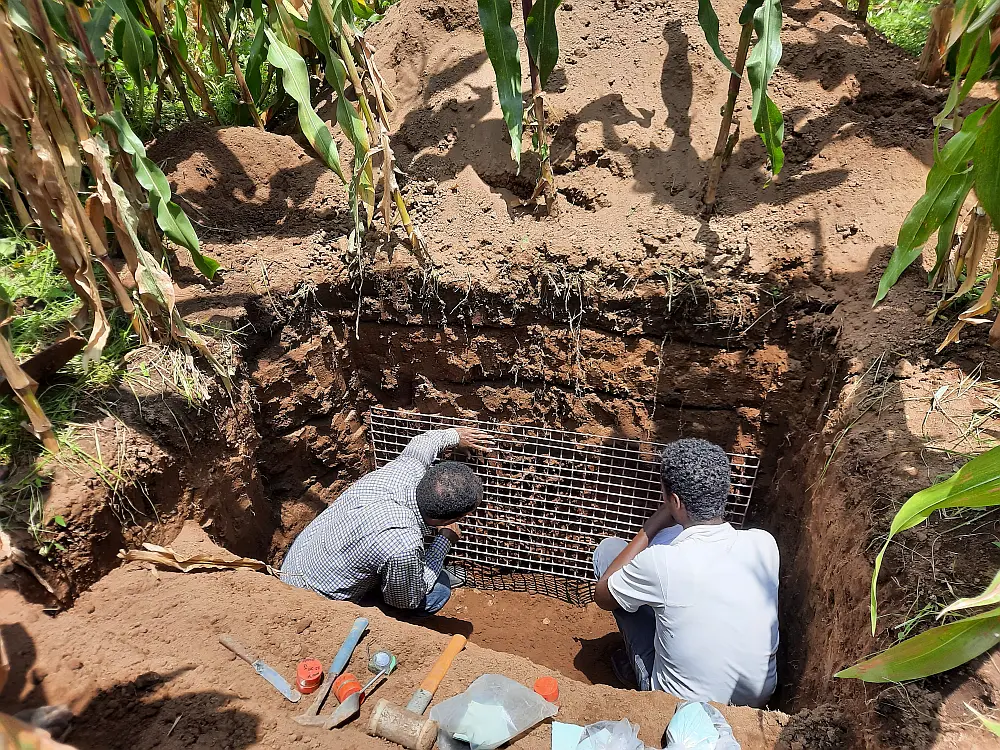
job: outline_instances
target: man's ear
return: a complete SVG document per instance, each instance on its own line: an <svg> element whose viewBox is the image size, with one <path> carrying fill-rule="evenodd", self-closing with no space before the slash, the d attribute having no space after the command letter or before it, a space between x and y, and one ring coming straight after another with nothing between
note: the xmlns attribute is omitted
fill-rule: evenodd
<svg viewBox="0 0 1000 750"><path fill-rule="evenodd" d="M682 509L682 503L678 495L672 492L669 498L670 507L673 512L675 519L677 516L677 512Z"/></svg>

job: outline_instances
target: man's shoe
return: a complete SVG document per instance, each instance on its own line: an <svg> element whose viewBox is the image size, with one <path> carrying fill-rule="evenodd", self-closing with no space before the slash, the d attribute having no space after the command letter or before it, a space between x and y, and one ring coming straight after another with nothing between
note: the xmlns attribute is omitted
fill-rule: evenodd
<svg viewBox="0 0 1000 750"><path fill-rule="evenodd" d="M611 654L611 665L616 678L628 689L638 690L638 683L635 674L634 668L630 661L626 648L621 648Z"/></svg>
<svg viewBox="0 0 1000 750"><path fill-rule="evenodd" d="M449 585L452 590L466 586L467 580L467 573L462 567L456 566L451 566L449 569L444 571L447 575L449 580Z"/></svg>

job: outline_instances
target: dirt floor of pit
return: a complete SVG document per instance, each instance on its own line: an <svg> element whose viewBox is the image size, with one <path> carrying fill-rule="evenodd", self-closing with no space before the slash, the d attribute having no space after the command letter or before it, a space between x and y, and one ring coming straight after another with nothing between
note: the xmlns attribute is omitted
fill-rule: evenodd
<svg viewBox="0 0 1000 750"><path fill-rule="evenodd" d="M152 383L113 402L115 419L97 413L81 433L80 448L105 459L127 482L114 494L84 469L57 466L46 509L69 520L54 536L68 551L34 563L58 596L49 597L24 576L11 583L27 598L70 610L52 619L11 591L3 594L3 614L25 630L26 680L2 696L2 709L80 693L78 735L93 747L137 731L136 747L175 742L169 726L189 704L200 723L183 737L236 746L290 743L297 733L230 663L223 681L211 667L218 652L164 684L155 676L186 665L189 642L211 644L213 635L163 598L144 606L141 592L162 585L208 623L253 629L247 599L263 592L233 575L185 577L116 568L118 548L170 541L189 518L234 552L276 561L297 532L369 464L363 413L373 403L534 423L628 437L702 436L764 455L753 522L774 532L782 548L781 706L806 712L788 738L810 748L970 748L994 743L970 718L966 703L988 712L1000 705L1000 673L987 656L936 680L877 689L830 677L839 669L895 640L900 626L931 605L978 593L1000 563L995 517L968 513L934 520L889 549L880 590L883 614L876 639L869 635L867 601L872 559L895 508L1000 433L994 408L1000 364L980 328L967 328L961 343L934 353L950 321L927 328L922 318L934 300L916 269L874 310L870 304L901 221L921 192L932 153L931 122L947 92L913 82L913 59L858 30L852 15L833 1L803 0L785 6L784 56L770 92L786 113L787 161L783 175L765 188L763 147L746 122L722 184L717 215L700 217L698 199L726 90L726 75L703 40L693 0L650 0L640 3L563 2L559 17L562 59L552 76L553 153L562 210L558 217L538 219L519 206L535 167L529 154L519 175L509 158L473 3L402 0L369 35L397 96L392 144L408 176L404 189L431 249L434 267L419 265L398 236L367 235L363 284L339 239L349 225L343 189L295 137L243 128L182 127L149 148L197 225L204 250L224 263L216 284L204 284L179 252L180 308L188 318L239 331L237 391L193 410L176 393ZM558 648L509 636L486 607L471 613L486 594L461 593L453 606L468 606L480 638L503 648L523 647L570 672L570 621L549 617ZM723 46L735 49L740 2L720 0ZM594 688L600 702L632 701L664 700ZM277 631L260 644L291 664ZM269 610L268 628L288 621L289 613ZM592 627L584 610L578 633Z"/></svg>

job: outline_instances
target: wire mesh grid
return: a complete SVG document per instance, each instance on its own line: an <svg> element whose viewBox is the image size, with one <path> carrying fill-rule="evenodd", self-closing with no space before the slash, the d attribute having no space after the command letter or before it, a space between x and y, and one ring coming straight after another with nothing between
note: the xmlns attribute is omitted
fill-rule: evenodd
<svg viewBox="0 0 1000 750"><path fill-rule="evenodd" d="M464 426L475 427L489 433L496 441L496 451L486 455L474 454L465 460L483 481L484 499L479 508L462 521L462 539L451 549L449 564L459 563L470 584L483 589L501 589L542 593L580 604L591 600L593 576L592 555L597 544L608 535L630 539L661 501L659 471L660 444L553 429L377 408L370 412L370 432L376 467L381 467L399 455L411 438L425 430ZM744 525L759 464L756 456L730 453L732 487L726 505L726 519L738 528Z"/></svg>

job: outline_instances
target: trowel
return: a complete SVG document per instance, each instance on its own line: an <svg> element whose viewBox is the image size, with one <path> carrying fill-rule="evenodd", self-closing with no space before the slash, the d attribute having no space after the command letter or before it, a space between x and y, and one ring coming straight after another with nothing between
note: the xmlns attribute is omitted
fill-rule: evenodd
<svg viewBox="0 0 1000 750"><path fill-rule="evenodd" d="M290 702L297 703L301 698L300 692L292 687L280 674L260 659L256 658L247 647L233 636L228 634L219 636L219 642L228 649L252 666L256 672L281 693Z"/></svg>
<svg viewBox="0 0 1000 750"><path fill-rule="evenodd" d="M357 715L360 710L361 703L378 680L389 674L395 666L395 660L391 666L387 665L372 678L359 692L355 692L347 696L341 704L327 716L303 717L305 716L295 717L298 723L308 726L321 726L325 729L333 729L345 723Z"/></svg>

